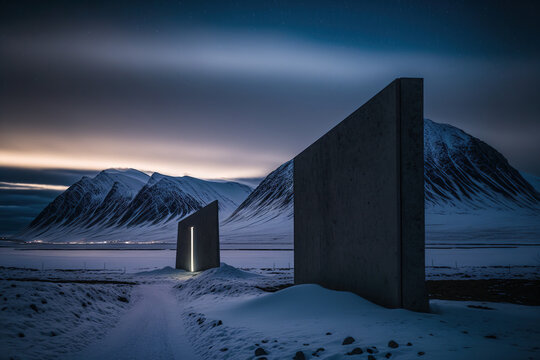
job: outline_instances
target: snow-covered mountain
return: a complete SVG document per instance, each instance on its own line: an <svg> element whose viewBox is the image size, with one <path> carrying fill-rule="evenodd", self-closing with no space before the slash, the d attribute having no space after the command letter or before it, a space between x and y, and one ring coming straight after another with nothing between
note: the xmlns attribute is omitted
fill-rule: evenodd
<svg viewBox="0 0 540 360"><path fill-rule="evenodd" d="M293 160L289 160L268 175L233 213L230 217L222 221L220 233L222 243L222 247L230 247L235 248L240 247L250 248L256 243L256 247L279 248L288 248L292 247L293 219Z"/></svg>
<svg viewBox="0 0 540 360"><path fill-rule="evenodd" d="M424 122L424 174L426 205L434 207L439 206L451 206L461 209L513 209L520 208L537 209L540 202L540 195L529 182L523 178L521 174L509 164L503 155L489 145L457 128L446 124L439 124L427 119Z"/></svg>
<svg viewBox="0 0 540 360"><path fill-rule="evenodd" d="M293 160L290 160L271 172L256 188L248 197L232 214L229 218L224 221L224 225L230 222L251 220L261 218L270 219L273 217L279 217L284 216L288 218L292 218L293 198Z"/></svg>
<svg viewBox="0 0 540 360"><path fill-rule="evenodd" d="M524 215L527 224L533 224L533 231L536 235L540 229L540 193L495 149L478 139L451 125L440 124L425 118L424 125L424 174L427 236L438 240L448 235L449 227L468 226L479 218L468 216L473 213L477 215L482 212L483 218L506 222L517 212ZM239 243L244 238L252 238L256 236L292 244L293 222L293 160L290 160L268 175L230 217L223 222L224 242ZM455 214L466 215L457 219Z"/></svg>
<svg viewBox="0 0 540 360"><path fill-rule="evenodd" d="M80 180L71 186L46 207L31 223L29 227L30 230L45 229L55 226L87 227L108 221L112 215L123 212L136 195L143 187L150 177L145 173L132 169L123 170L117 169L109 169L101 172L93 178L85 176Z"/></svg>
<svg viewBox="0 0 540 360"><path fill-rule="evenodd" d="M101 172L93 178L84 177L61 194L38 215L20 237L27 240L64 241L89 241L107 238L107 234L120 233L124 232L130 240L160 240L158 236L148 236L154 233L161 233L162 228L174 228L178 220L195 211L212 201L219 200L220 216L224 218L230 215L252 191L250 187L234 182L226 182L206 181L187 176L181 177L173 177L155 173L151 176L134 169L109 169ZM171 241L174 236L174 229L170 239L162 239ZM116 238L107 240L119 240Z"/></svg>
<svg viewBox="0 0 540 360"><path fill-rule="evenodd" d="M41 212L20 237L27 240L41 239L47 241L159 241L175 242L176 221L214 200L219 200L221 225L220 233L223 247L250 247L256 243L257 247L280 248L293 247L293 160L289 160L269 174L254 191L248 186L233 182L214 182L188 177L173 177L155 173L151 176L133 169L125 170L110 169L103 171L93 178L84 177L59 196ZM426 227L427 242L491 241L496 242L527 242L540 240L540 194L499 152L485 143L455 127L425 119L424 124L424 139Z"/></svg>

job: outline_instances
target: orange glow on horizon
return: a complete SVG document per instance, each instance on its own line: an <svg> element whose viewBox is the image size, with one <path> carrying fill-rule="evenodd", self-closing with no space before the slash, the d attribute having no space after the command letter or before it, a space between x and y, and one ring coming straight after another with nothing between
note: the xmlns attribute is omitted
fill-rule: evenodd
<svg viewBox="0 0 540 360"><path fill-rule="evenodd" d="M51 190L62 191L66 190L69 186L59 185L42 184L26 183L0 182L0 189L13 190Z"/></svg>
<svg viewBox="0 0 540 360"><path fill-rule="evenodd" d="M260 166L225 163L216 165L214 161L195 161L187 159L178 159L174 161L170 159L154 159L148 158L134 159L130 156L117 157L115 161L108 155L87 153L83 155L79 154L71 156L56 153L34 152L23 152L0 150L0 166L4 166L24 168L51 169L59 168L81 170L102 170L110 168L132 168L149 173L156 172L172 176L183 176L187 175L204 179L221 179L244 178L265 176L272 169L265 169Z"/></svg>

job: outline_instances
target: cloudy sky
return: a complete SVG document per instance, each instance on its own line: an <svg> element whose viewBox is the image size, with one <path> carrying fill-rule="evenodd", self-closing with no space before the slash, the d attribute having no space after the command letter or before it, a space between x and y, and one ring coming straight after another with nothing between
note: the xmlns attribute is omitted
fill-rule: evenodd
<svg viewBox="0 0 540 360"><path fill-rule="evenodd" d="M273 1L128 1L23 1L1 2L0 20L0 234L13 233L30 221L54 196L81 177L109 167L128 167L180 176L186 174L203 178L260 178L314 141L396 77L423 77L425 81L425 116L435 121L453 124L494 146L518 169L540 176L540 28L537 18L540 8L537 1L376 1L315 1L295 2Z"/></svg>

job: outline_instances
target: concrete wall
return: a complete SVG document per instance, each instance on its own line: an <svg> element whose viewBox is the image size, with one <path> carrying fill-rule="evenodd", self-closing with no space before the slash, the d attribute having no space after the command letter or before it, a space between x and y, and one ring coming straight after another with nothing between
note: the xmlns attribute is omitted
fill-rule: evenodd
<svg viewBox="0 0 540 360"><path fill-rule="evenodd" d="M176 268L190 271L191 267L191 227L194 227L194 271L200 271L220 266L219 233L218 208L218 201L216 200L208 205L180 221L178 225L178 231L176 261Z"/></svg>
<svg viewBox="0 0 540 360"><path fill-rule="evenodd" d="M367 299L387 307L401 307L421 311L427 310L428 306L425 284L424 253L423 125L423 80L402 78L394 81L370 100L296 157L294 161L294 215L295 283L317 283L328 288L355 292Z"/></svg>

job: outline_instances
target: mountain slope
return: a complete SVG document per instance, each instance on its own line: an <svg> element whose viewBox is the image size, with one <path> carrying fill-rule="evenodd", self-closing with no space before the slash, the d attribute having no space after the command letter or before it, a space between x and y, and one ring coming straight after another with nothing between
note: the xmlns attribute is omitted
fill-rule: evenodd
<svg viewBox="0 0 540 360"><path fill-rule="evenodd" d="M90 241L98 239L105 241L118 240L118 236L130 241L145 240L157 240L161 236L163 228L170 228L165 236L169 242L174 236L174 228L178 220L195 211L212 201L219 200L221 218L228 217L252 191L250 187L238 183L206 181L190 177L173 177L155 173L151 176L133 169L125 170L109 169L101 172L93 178L85 177L70 187L45 208L19 237L28 240L38 239L48 241Z"/></svg>
<svg viewBox="0 0 540 360"><path fill-rule="evenodd" d="M439 124L425 118L424 125L424 175L426 218L428 238L432 235L439 240L447 236L452 227L474 227L470 222L479 221L478 216L473 217L469 215L482 213L485 228L491 226L495 220L508 221L516 216L517 212L524 215L522 225L535 237L540 231L540 221L537 220L540 213L540 195L522 175L510 165L503 155L489 145L451 125ZM256 238L275 239L292 245L293 221L293 160L290 160L268 175L253 192L228 219L223 222L223 237L226 242L234 243L243 242L243 238ZM501 231L499 227L500 234L510 234L512 230ZM437 233L439 226L442 230L441 224L445 224L444 231ZM461 217L448 214L465 214ZM494 216L494 211L498 211L498 215Z"/></svg>
<svg viewBox="0 0 540 360"><path fill-rule="evenodd" d="M224 221L224 224L235 221L255 219L261 217L268 218L274 216L285 216L292 219L293 214L292 210L293 200L293 160L290 160L279 167L268 175L236 210L232 214L229 218Z"/></svg>
<svg viewBox="0 0 540 360"><path fill-rule="evenodd" d="M445 124L439 124L427 119L424 122L424 174L426 204L433 206L452 206L462 209L509 209L524 208L533 209L537 208L540 201L540 194L523 178L519 172L510 165L503 155L487 144L455 127Z"/></svg>
<svg viewBox="0 0 540 360"><path fill-rule="evenodd" d="M117 169L109 169L101 172L93 178L85 177L70 187L46 207L31 223L29 228L34 230L45 229L51 225L62 226L92 226L106 218L108 214L122 211L144 185L149 178L148 174L132 169L123 170Z"/></svg>

